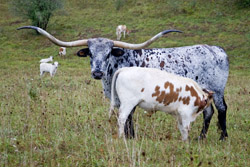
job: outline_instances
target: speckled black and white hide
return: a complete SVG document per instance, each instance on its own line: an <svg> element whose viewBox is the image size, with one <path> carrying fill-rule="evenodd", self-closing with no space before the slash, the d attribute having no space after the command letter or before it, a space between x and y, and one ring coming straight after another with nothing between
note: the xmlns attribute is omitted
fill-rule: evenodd
<svg viewBox="0 0 250 167"><path fill-rule="evenodd" d="M175 74L193 79L201 85L201 87L214 91L214 102L219 114L218 118L220 127L222 128L221 139L227 138L226 123L226 114L227 106L224 100L224 91L229 73L229 64L227 56L223 49L217 46L199 45L181 47L171 48L162 48L133 50L118 48L112 48L112 43L111 43L105 39L100 38L96 39L89 39L88 44L89 48L83 49L78 52L79 57L84 53L90 54L91 69L92 77L96 79L102 79L105 96L110 99L111 93L111 84L113 75L117 69L124 67L130 67L134 66L156 68ZM200 138L201 137L206 137L206 135L214 110L211 105L204 113L204 123ZM134 131L126 132L129 133L134 134ZM129 119L133 119L131 115Z"/></svg>
<svg viewBox="0 0 250 167"><path fill-rule="evenodd" d="M170 32L181 32L177 30L166 30L159 33L148 40L140 44L133 44L120 41L116 41L104 38L83 39L74 41L66 42L57 39L41 28L33 26L25 26L18 28L18 30L25 29L33 29L46 37L55 44L62 47L71 47L86 46L89 48L82 49L76 54L81 57L90 56L91 72L93 78L102 80L103 87L105 95L110 99L112 77L116 70L123 67L132 67L132 66L157 68L163 70L182 76L191 78L200 84L204 88L214 91L215 93L213 97L215 105L218 111L218 118L220 127L222 131L220 139L223 139L228 136L226 129L226 116L227 106L224 100L224 92L229 72L229 65L227 56L223 49L216 46L199 45L171 48L144 49L157 39ZM204 120L203 128L200 137L202 138L206 136L210 121L214 112L212 105L203 112ZM134 135L132 116L135 107L129 116L125 126L125 135L128 137Z"/></svg>

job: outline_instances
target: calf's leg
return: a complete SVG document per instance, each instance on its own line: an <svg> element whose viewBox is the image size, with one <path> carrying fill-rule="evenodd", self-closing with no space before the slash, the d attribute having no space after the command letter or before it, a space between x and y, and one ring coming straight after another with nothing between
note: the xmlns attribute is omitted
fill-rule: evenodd
<svg viewBox="0 0 250 167"><path fill-rule="evenodd" d="M134 138L135 136L133 122L133 114L136 108L137 107L134 107L128 117L125 124L124 130L126 138Z"/></svg>
<svg viewBox="0 0 250 167"><path fill-rule="evenodd" d="M185 141L189 140L188 139L188 134L190 130L190 121L191 123L190 119L187 118L182 116L179 116L178 119L178 127L180 131L182 136L182 140Z"/></svg>
<svg viewBox="0 0 250 167"><path fill-rule="evenodd" d="M43 76L44 72L45 71L40 71L40 76Z"/></svg>
<svg viewBox="0 0 250 167"><path fill-rule="evenodd" d="M132 106L127 106L121 105L119 109L118 126L119 124L119 137L120 137L124 134L125 124L130 114L131 114L131 119L132 117L132 112L133 108L135 108L134 106L130 107ZM127 124L131 124L130 122ZM129 127L128 131L130 129Z"/></svg>

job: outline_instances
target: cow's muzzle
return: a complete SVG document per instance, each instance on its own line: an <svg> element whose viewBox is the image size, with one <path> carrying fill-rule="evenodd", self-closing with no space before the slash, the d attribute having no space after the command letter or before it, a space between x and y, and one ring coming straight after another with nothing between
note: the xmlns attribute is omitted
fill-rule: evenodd
<svg viewBox="0 0 250 167"><path fill-rule="evenodd" d="M97 80L102 79L104 73L101 71L96 71L92 72L92 75L94 79L99 79Z"/></svg>

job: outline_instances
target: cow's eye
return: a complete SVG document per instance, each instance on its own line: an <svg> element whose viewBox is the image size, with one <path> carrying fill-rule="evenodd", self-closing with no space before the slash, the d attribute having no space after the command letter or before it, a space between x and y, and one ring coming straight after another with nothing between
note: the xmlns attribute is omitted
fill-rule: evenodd
<svg viewBox="0 0 250 167"><path fill-rule="evenodd" d="M124 51L123 50L118 48L114 48L113 50L112 48L111 54L115 56L116 57L122 56L124 53Z"/></svg>

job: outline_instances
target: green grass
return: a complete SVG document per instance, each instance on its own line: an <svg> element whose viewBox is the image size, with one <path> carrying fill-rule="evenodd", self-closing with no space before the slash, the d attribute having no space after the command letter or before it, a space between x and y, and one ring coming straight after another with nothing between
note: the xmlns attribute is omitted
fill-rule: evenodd
<svg viewBox="0 0 250 167"><path fill-rule="evenodd" d="M89 58L79 58L74 55L81 48L68 48L66 58L57 57L59 48L43 37L30 30L17 31L16 28L26 25L30 25L29 21L14 16L9 12L7 1L3 0L0 3L0 110L0 166L125 166L250 166L249 151L250 140L249 136L250 118L249 114L250 98L250 56L249 52L250 36L249 18L250 11L246 9L238 9L232 2L195 0L191 1L135 0L127 0L119 11L116 10L114 1L80 0L66 1L65 9L56 13L50 20L47 31L59 38L66 41L95 37L104 37L116 40L115 27L119 24L126 24L133 32L124 41L135 43L142 42L161 31L165 29L178 29L185 32L181 34L170 34L152 44L151 47L173 47L197 44L217 45L223 47L229 56L230 64L230 74L227 86L225 90L225 97L228 105L227 122L229 137L226 141L219 141L220 133L217 129L217 113L216 111L210 125L207 139L203 141L196 141L202 127L203 116L198 117L192 125L189 144L183 143L175 119L169 115L159 112L149 118L142 110L137 109L134 115L136 134L136 139L127 141L117 138L117 128L116 117L108 122L109 101L103 97L101 82L90 78L90 71ZM52 54L60 64L56 75L53 79L46 75L41 79L39 75L39 59L51 56Z"/></svg>

